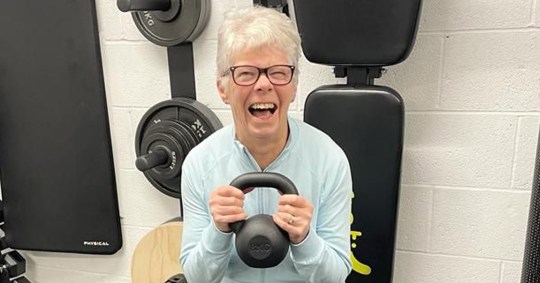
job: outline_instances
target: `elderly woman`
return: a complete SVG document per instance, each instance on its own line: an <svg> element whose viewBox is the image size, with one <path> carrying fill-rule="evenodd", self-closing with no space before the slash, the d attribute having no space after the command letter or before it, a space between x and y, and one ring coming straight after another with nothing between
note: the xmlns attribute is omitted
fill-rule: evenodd
<svg viewBox="0 0 540 283"><path fill-rule="evenodd" d="M217 87L221 99L231 107L234 123L218 130L192 150L184 160L181 185L184 211L184 225L182 247L180 260L188 282L316 282L333 283L344 282L351 269L350 256L350 221L352 183L349 164L345 154L327 135L303 122L288 116L289 105L295 100L298 81L298 62L300 54L300 36L288 17L272 9L261 7L254 7L228 12L219 32L217 64L218 70ZM229 224L256 214L270 214L276 224L289 234L290 246L289 251L282 263L270 268L251 268L240 259L234 247L234 235ZM254 190L246 195L239 189L228 185L234 178L248 172L275 172L287 176L296 186L300 195L280 194L275 190L265 189Z"/></svg>

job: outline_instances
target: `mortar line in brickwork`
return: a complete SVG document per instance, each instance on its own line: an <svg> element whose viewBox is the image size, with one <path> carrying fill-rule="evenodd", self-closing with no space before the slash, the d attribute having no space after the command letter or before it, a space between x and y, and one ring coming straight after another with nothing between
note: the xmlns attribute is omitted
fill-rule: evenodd
<svg viewBox="0 0 540 283"><path fill-rule="evenodd" d="M521 189L505 188L483 187L476 187L454 186L448 185L426 184L401 184L401 186L420 187L430 187L434 191L442 189L447 190L471 191L480 192L500 192L515 193L519 193L530 194L530 190Z"/></svg>
<svg viewBox="0 0 540 283"><path fill-rule="evenodd" d="M435 30L431 31L427 30L429 31L418 31L417 34L418 36L423 35L437 35L444 36L446 32L446 31L439 30Z"/></svg>
<svg viewBox="0 0 540 283"><path fill-rule="evenodd" d="M532 26L537 25L537 26L540 25L540 23L535 22L536 14L536 8L538 4L539 6L538 2L540 2L540 0L535 0L537 1L531 1L531 6L530 21Z"/></svg>
<svg viewBox="0 0 540 283"><path fill-rule="evenodd" d="M498 281L499 283L503 282L503 276L504 272L503 269L504 269L503 265L503 261L501 260L499 263L499 276Z"/></svg>
<svg viewBox="0 0 540 283"><path fill-rule="evenodd" d="M443 75L444 70L445 58L444 53L446 42L447 36L446 34L442 34L442 40L440 48L440 60L438 76L437 95L437 104L434 106L439 109L441 108L442 94L444 73Z"/></svg>
<svg viewBox="0 0 540 283"><path fill-rule="evenodd" d="M107 278L112 278L110 277L123 279L125 278L129 279L129 278L123 275L119 274L117 275L109 273L105 271L101 272L97 272L80 269L73 269L72 267L64 266L52 265L27 263L27 269L28 271L28 266L32 265L36 267L42 267L48 269L64 271L72 271L83 274L84 275L92 275L107 276ZM25 275L29 274L27 272Z"/></svg>
<svg viewBox="0 0 540 283"><path fill-rule="evenodd" d="M396 249L398 252L414 254L421 255L436 256L440 256L454 258L461 259L478 260L482 260L500 262L516 262L510 259L497 258L489 257L480 257L476 256L460 255L441 253L436 253L417 251L402 249Z"/></svg>
<svg viewBox="0 0 540 283"><path fill-rule="evenodd" d="M512 155L512 164L510 178L511 176L510 183L510 187L514 189L515 181L515 176L517 168L517 153L519 141L519 133L520 131L523 118L518 116L517 119L514 135L514 142Z"/></svg>
<svg viewBox="0 0 540 283"><path fill-rule="evenodd" d="M529 26L525 27L505 28L477 28L463 29L447 30L443 30L425 31L417 33L419 34L438 34L443 33L448 36L456 35L469 34L475 34L498 33L520 32L524 33L534 31L540 31L540 27L536 26Z"/></svg>
<svg viewBox="0 0 540 283"><path fill-rule="evenodd" d="M144 232L146 233L149 232L157 227L153 226L144 226L140 225L126 224L122 224L122 227L128 228L132 228L144 230L149 230ZM176 216L171 216L168 218L165 217L164 219L171 219Z"/></svg>
<svg viewBox="0 0 540 283"><path fill-rule="evenodd" d="M137 173L140 173L139 169L138 171L135 167L131 168L125 168L125 169L123 168L120 170L125 171Z"/></svg>
<svg viewBox="0 0 540 283"><path fill-rule="evenodd" d="M114 105L116 106L112 106L116 109L123 110L146 111L152 106L148 105L150 106L133 106L135 105L128 106ZM229 107L208 107L212 110L221 111L228 111L229 109ZM202 103L204 102L200 101L198 101Z"/></svg>
<svg viewBox="0 0 540 283"><path fill-rule="evenodd" d="M427 239L427 248L428 252L431 252L432 248L432 244L433 226L434 228L433 221L433 217L435 208L434 199L435 201L434 195L435 195L434 191L434 187L430 187L430 209L428 217L428 223L429 223Z"/></svg>

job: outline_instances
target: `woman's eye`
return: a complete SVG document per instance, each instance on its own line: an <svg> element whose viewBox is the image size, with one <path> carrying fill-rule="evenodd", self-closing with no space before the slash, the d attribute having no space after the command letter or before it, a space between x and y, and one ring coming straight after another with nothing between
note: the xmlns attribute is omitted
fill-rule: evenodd
<svg viewBox="0 0 540 283"><path fill-rule="evenodd" d="M250 79L256 76L257 74L256 72L249 70L237 70L236 74L236 78L241 79Z"/></svg>
<svg viewBox="0 0 540 283"><path fill-rule="evenodd" d="M252 72L241 72L237 75L239 76L244 77L254 76L254 73Z"/></svg>
<svg viewBox="0 0 540 283"><path fill-rule="evenodd" d="M287 76L288 75L284 72L280 71L273 71L275 72L271 72L269 75L276 78L282 78Z"/></svg>

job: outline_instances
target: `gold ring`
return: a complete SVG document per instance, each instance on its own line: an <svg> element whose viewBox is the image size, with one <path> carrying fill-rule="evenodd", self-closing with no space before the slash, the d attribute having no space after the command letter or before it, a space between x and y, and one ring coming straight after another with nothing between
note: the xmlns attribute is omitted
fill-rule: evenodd
<svg viewBox="0 0 540 283"><path fill-rule="evenodd" d="M295 221L295 216L291 214L289 220L288 219L288 224L293 225L294 225Z"/></svg>

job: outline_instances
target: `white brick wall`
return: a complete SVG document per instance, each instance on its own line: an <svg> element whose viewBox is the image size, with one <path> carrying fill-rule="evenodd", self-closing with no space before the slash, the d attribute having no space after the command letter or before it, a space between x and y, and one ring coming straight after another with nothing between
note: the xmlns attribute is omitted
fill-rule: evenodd
<svg viewBox="0 0 540 283"><path fill-rule="evenodd" d="M377 83L393 87L404 97L406 109L405 144L394 282L407 283L519 283L529 201L540 118L540 0L443 0L425 0L415 47L409 58L399 65L387 67L388 71ZM158 192L134 167L134 136L139 120L147 109L156 103L170 98L170 92L166 49L149 43L136 29L130 16L117 11L116 1L98 0L97 4L102 53L117 175L120 206L125 244L121 251L111 256L95 256L38 252L23 252L28 261L28 276L33 282L46 283L72 282L87 283L130 283L130 261L135 245L151 229L178 214L178 201ZM197 99L213 109L225 125L233 120L226 106L218 98L215 88L215 73L216 31L225 10L252 4L249 0L212 0L212 15L206 29L194 44ZM318 86L343 81L334 78L330 67L312 64L302 59L300 68L302 73L298 96L291 110L292 115L301 118L305 99L308 93Z"/></svg>

